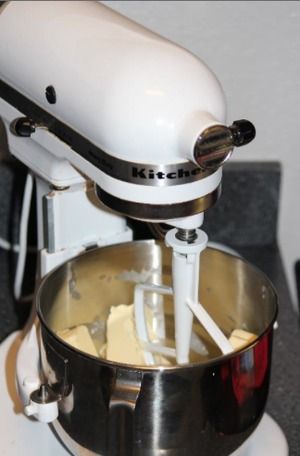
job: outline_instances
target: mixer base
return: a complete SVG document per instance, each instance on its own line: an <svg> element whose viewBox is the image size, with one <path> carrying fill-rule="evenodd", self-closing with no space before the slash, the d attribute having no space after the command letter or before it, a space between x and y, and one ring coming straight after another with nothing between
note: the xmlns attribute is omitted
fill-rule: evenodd
<svg viewBox="0 0 300 456"><path fill-rule="evenodd" d="M282 430L278 425L269 415L265 413L260 423L254 432L240 448L234 452L231 456L264 456L268 455L277 456L288 456L288 447L287 442Z"/></svg>
<svg viewBox="0 0 300 456"><path fill-rule="evenodd" d="M47 425L29 419L24 416L22 412L22 406L18 397L15 385L15 370L16 356L20 342L20 332L15 332L8 337L0 346L0 387L2 392L0 420L0 429L4 430L1 435L0 448L0 454L7 456L15 456L21 454L25 456L54 456L66 456L70 453L66 450L49 429ZM265 414L256 430L244 444L230 456L265 456L271 454L274 456L288 456L288 447L285 436L280 428L276 423L269 415Z"/></svg>

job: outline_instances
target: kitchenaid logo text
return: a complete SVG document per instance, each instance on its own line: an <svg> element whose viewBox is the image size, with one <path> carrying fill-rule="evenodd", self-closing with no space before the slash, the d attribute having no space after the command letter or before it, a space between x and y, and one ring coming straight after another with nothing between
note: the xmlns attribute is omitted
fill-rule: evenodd
<svg viewBox="0 0 300 456"><path fill-rule="evenodd" d="M180 179L187 178L191 176L196 176L202 172L200 168L195 168L191 170L188 170L181 168L171 172L155 171L152 169L133 167L132 170L132 178L143 179L157 179L161 180L172 179Z"/></svg>

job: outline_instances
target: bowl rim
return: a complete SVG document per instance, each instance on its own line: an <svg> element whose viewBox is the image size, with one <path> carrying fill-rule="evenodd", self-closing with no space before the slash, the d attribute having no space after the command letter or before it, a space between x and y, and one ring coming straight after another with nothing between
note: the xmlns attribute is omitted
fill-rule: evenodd
<svg viewBox="0 0 300 456"><path fill-rule="evenodd" d="M41 294L44 286L51 276L70 262L79 261L82 256L86 256L98 250L105 250L122 246L135 244L160 244L164 245L163 241L158 241L154 239L148 240L140 240L111 245L103 247L99 247L83 252L59 265L43 277L36 290L34 297L34 304L39 321L44 329L59 343L76 355L93 361L104 366L116 369L124 369L131 371L151 372L155 371L159 372L166 371L170 373L198 368L205 368L212 367L238 357L251 350L260 343L265 336L274 330L274 323L276 322L278 314L278 296L275 288L268 276L257 267L245 259L214 247L206 247L210 250L220 252L225 256L234 257L238 260L244 263L265 280L273 294L274 300L274 312L270 322L261 334L251 343L240 349L226 355L221 355L209 360L201 362L188 363L174 366L144 365L124 363L111 361L101 357L97 357L86 353L74 347L58 337L52 329L48 325L44 317L41 307Z"/></svg>

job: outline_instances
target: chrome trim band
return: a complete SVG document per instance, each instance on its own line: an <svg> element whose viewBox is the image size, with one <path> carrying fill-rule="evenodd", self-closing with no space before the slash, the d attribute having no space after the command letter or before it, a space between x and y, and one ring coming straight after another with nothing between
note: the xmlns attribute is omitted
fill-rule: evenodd
<svg viewBox="0 0 300 456"><path fill-rule="evenodd" d="M191 216L201 212L203 212L215 204L221 193L221 183L213 192L196 199L184 202L172 204L146 204L129 201L118 198L106 192L96 185L96 193L98 197L103 203L105 205L123 215L142 220L167 220L171 219Z"/></svg>
<svg viewBox="0 0 300 456"><path fill-rule="evenodd" d="M127 161L117 158L109 154L61 121L37 104L0 79L0 97L13 106L19 111L30 118L36 124L44 127L62 141L75 151L82 157L106 174L118 180L139 185L164 187L183 184L190 183L200 180L212 174L215 170L202 170L192 162L187 161L182 163L162 164L146 164Z"/></svg>
<svg viewBox="0 0 300 456"><path fill-rule="evenodd" d="M191 162L176 163L172 164L158 164L156 165L125 161L111 156L102 151L96 155L93 151L90 151L94 162L99 169L112 177L125 182L146 186L165 187L185 184L195 182L207 177L215 172L215 170L203 170ZM105 153L105 161L103 158Z"/></svg>

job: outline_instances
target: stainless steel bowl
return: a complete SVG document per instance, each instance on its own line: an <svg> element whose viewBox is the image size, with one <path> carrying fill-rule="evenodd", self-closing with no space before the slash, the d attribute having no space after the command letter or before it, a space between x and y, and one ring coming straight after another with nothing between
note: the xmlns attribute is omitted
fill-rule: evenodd
<svg viewBox="0 0 300 456"><path fill-rule="evenodd" d="M201 277L200 300L227 336L236 328L242 328L258 335L257 340L249 346L228 356L222 356L198 323L193 328L208 343L210 355L193 358L192 364L182 366L160 367L137 366L115 363L88 355L73 348L56 336L56 331L81 324L106 319L111 305L132 304L135 281L141 277L149 283L157 280L162 271L164 284L171 285L171 251L159 243L152 241L141 241L94 250L67 262L46 277L41 284L36 296L36 304L41 325L42 353L42 366L47 382L60 397L59 406L60 412L54 428L68 448L76 455L127 456L197 456L204 455L227 456L240 446L256 427L264 411L269 385L273 326L277 311L277 300L275 291L268 279L259 271L242 259L214 249L207 249L201 257ZM166 307L172 315L172 302L167 300Z"/></svg>

